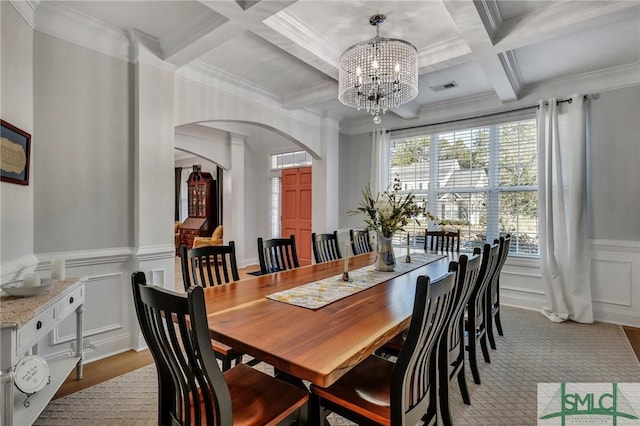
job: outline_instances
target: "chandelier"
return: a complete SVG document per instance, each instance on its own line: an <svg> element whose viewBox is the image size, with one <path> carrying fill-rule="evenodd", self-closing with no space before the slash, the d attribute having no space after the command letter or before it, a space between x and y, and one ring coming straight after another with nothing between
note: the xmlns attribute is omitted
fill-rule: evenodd
<svg viewBox="0 0 640 426"><path fill-rule="evenodd" d="M375 124L381 123L380 113L384 114L389 108L396 108L414 99L418 93L418 66L417 49L410 43L403 40L380 37L378 28L386 21L386 15L378 14L370 17L369 23L376 26L376 36L369 40L353 45L344 52L340 58L339 81L339 101L346 106L353 107L358 110L364 109L372 115Z"/></svg>

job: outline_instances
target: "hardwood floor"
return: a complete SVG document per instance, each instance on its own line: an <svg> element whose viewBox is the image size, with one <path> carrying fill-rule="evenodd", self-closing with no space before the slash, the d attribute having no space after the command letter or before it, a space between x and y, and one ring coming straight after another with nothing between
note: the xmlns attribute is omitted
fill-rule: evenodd
<svg viewBox="0 0 640 426"><path fill-rule="evenodd" d="M72 372L65 382L52 399L56 399L95 385L110 379L137 369L147 365L153 363L153 358L147 349L141 352L129 351L85 365L84 370L84 376L82 380L75 380L75 372ZM623 326L626 335L639 361L640 361L640 328ZM179 258L176 258L176 290L181 292L184 291L182 283L182 279ZM252 276L246 273L259 270L258 264L239 269L241 279Z"/></svg>

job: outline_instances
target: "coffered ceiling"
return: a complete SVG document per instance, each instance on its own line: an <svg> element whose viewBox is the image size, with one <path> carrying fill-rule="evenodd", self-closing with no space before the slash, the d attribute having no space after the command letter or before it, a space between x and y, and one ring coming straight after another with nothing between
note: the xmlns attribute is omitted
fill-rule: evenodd
<svg viewBox="0 0 640 426"><path fill-rule="evenodd" d="M421 1L315 0L281 1L276 0L152 1L65 1L41 0L36 8L58 9L126 33L133 29L157 39L161 58L179 68L194 66L231 76L272 96L288 109L305 108L347 119L367 118L367 113L342 106L337 100L338 59L349 45L374 37L375 29L367 23L370 16L379 12L387 15L387 22L381 29L382 36L408 40L417 47L419 54L419 94L416 100L392 112L405 119L417 118L421 109L435 104L482 95L494 96L502 103L509 103L535 92L551 81L560 82L560 86L588 77L614 75L626 70L638 74L640 69L640 1L540 1L536 0L496 1L425 0ZM453 88L443 90L443 85L455 81Z"/></svg>

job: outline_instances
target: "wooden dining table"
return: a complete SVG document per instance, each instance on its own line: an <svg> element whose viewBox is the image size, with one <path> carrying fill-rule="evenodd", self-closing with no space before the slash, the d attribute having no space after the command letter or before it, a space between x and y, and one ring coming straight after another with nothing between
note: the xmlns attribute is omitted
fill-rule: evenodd
<svg viewBox="0 0 640 426"><path fill-rule="evenodd" d="M272 365L278 370L323 387L329 386L397 334L408 327L413 307L417 277L424 274L434 280L448 272L450 261L458 259L459 254L447 253L445 257L315 310L268 299L266 295L330 277L342 274L344 261L340 260L307 266L204 289L211 337L240 351ZM349 257L349 270L361 268L373 263L376 255L372 253Z"/></svg>

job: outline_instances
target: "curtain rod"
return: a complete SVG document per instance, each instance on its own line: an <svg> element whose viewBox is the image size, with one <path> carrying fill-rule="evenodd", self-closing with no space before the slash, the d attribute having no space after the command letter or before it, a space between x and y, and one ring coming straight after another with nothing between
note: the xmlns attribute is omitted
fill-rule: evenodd
<svg viewBox="0 0 640 426"><path fill-rule="evenodd" d="M539 109L539 104L516 108L509 110L486 114L470 117L465 118L448 120L439 122L407 127L386 130L387 134L394 131L418 129L426 127L442 125L455 123L468 120L481 119L516 112L525 111L531 109ZM560 99L556 101L556 104L565 103L572 103L572 98L567 98L565 99ZM584 100L589 99L590 95L584 95ZM543 104L548 106L548 101Z"/></svg>

